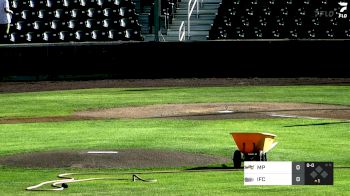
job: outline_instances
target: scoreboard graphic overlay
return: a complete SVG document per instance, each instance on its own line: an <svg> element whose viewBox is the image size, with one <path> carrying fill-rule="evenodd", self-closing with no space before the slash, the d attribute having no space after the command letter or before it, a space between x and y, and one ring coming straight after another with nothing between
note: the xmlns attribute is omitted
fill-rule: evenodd
<svg viewBox="0 0 350 196"><path fill-rule="evenodd" d="M333 162L281 162L275 161L267 162L249 161L245 161L244 164L244 185L333 185Z"/></svg>

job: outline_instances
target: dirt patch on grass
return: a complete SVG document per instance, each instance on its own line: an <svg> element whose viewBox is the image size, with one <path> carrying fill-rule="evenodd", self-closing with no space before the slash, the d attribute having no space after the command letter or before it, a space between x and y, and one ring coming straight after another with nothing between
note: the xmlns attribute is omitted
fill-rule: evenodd
<svg viewBox="0 0 350 196"><path fill-rule="evenodd" d="M292 118L293 116L293 115L300 118L304 117L309 118L307 117L314 118L318 118L333 119L346 120L350 120L350 109L346 108L347 109L325 109L309 111L308 110L292 111L281 111L276 114L283 115L291 115ZM269 114L270 114L275 117L276 117L274 112L270 112Z"/></svg>
<svg viewBox="0 0 350 196"><path fill-rule="evenodd" d="M109 109L84 111L75 113L74 116L79 116L83 118L163 118L174 118L197 119L240 119L244 118L248 119L271 118L271 114L290 114L324 118L345 119L350 119L350 107L346 106L329 105L319 104L289 103L202 103L198 104L177 104L155 105L136 107L115 108Z"/></svg>
<svg viewBox="0 0 350 196"><path fill-rule="evenodd" d="M131 88L154 87L198 87L221 86L244 86L248 85L259 86L263 85L272 86L279 85L277 86L286 85L350 85L350 78L186 78L184 79L135 79L113 80L101 80L79 81L50 81L28 82L0 82L0 93L19 92L34 92L41 91L64 90L98 88Z"/></svg>
<svg viewBox="0 0 350 196"><path fill-rule="evenodd" d="M77 112L70 116L23 118L0 118L0 124L30 123L43 122L55 122L66 121L87 120L110 119L131 119L154 118L167 118L182 119L205 120L236 119L257 119L270 118L293 117L292 115L299 117L326 118L344 120L350 120L350 107L347 106L316 104L292 103L199 103L197 104L174 104L154 105L134 107L103 109L83 111Z"/></svg>
<svg viewBox="0 0 350 196"><path fill-rule="evenodd" d="M0 124L10 124L25 123L29 123L48 122L56 122L69 121L88 120L97 120L102 118L85 117L79 116L70 115L72 116L59 116L41 117L32 117L14 118L0 118Z"/></svg>
<svg viewBox="0 0 350 196"><path fill-rule="evenodd" d="M139 149L130 149L126 150L115 150L119 153L113 154L89 154L88 151L70 151L48 152L44 152L21 154L0 158L0 165L19 167L36 168L112 168L144 168L167 167L196 166L205 166L213 164L224 164L230 162L229 158L208 155L169 151Z"/></svg>

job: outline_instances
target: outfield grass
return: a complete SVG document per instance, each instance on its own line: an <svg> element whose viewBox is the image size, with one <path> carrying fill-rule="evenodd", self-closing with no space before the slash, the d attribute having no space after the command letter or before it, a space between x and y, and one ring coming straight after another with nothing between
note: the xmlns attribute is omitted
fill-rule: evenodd
<svg viewBox="0 0 350 196"><path fill-rule="evenodd" d="M1 169L0 182L0 188L2 195L64 195L68 194L75 195L255 195L345 195L349 195L348 187L350 179L350 169L334 169L334 186L243 186L243 171L233 172L184 173L172 174L154 174L140 175L140 177L159 180L155 183L131 182L131 177L130 175L113 175L113 173L117 173L121 170L93 170L89 169L71 170L53 169L47 170L43 169L39 170L27 169ZM54 180L59 173L70 172L70 171L82 173L87 172L108 172L113 176L120 178L126 178L130 179L129 181L111 181L113 180L73 183L69 184L69 188L61 192L29 192L24 190L25 188L42 182L48 180ZM93 175L89 176L81 175L76 175L80 179L90 177L108 177L103 175Z"/></svg>
<svg viewBox="0 0 350 196"><path fill-rule="evenodd" d="M226 156L231 156L235 145L229 133L234 132L270 132L276 134L280 143L270 154L271 160L288 161L334 161L337 166L350 166L350 150L349 146L350 136L349 123L336 124L337 121L323 120L287 119L243 120L213 120L209 121L183 120L146 119L144 120L109 120L44 123L14 124L0 125L0 155L6 155L15 153L64 149L106 149L139 148L161 149L192 152ZM321 123L330 123L332 124L318 125Z"/></svg>
<svg viewBox="0 0 350 196"><path fill-rule="evenodd" d="M281 119L249 120L218 120L206 121L184 120L115 120L83 121L52 123L39 123L0 125L0 142L2 147L0 151L1 155L25 152L41 151L63 149L108 149L131 148L149 148L174 150L212 154L230 157L235 145L229 134L232 131L264 131L277 134L278 146L269 153L270 160L281 161L334 161L336 167L350 167L349 124L343 123L337 125L337 121L323 120ZM249 187L243 186L243 172L227 173L163 174L142 175L147 178L156 178L160 182L149 184L139 182L135 183L124 181L100 181L71 184L70 188L59 194L96 195L229 195L310 195L346 195L350 194L348 187L350 180L350 169L335 169L335 186L253 186ZM126 170L108 169L93 170L89 169L27 169L3 167L0 174L0 193L7 195L25 195L34 193L24 191L25 187L39 183L43 181L56 179L57 173L76 172L118 172ZM43 195L54 194L50 192L35 192L35 194ZM130 169L129 171L146 171L138 169ZM167 170L176 168L162 168ZM226 164L231 167L231 162Z"/></svg>
<svg viewBox="0 0 350 196"><path fill-rule="evenodd" d="M205 120L140 119L136 120L107 120L9 124L0 124L0 156L27 152L72 149L106 149L139 148L159 149L211 154L231 157L235 146L229 132L269 132L278 135L277 140L279 144L268 155L270 160L279 161L333 161L336 167L350 167L350 123L333 120L291 119L222 120ZM183 88L115 89L97 89L28 93L0 94L0 117L18 117L66 115L78 110L93 108L102 108L163 103L234 102L244 101L285 102L302 102L350 105L350 86L297 86L287 87L242 87L192 88ZM335 186L243 186L243 172L228 173L164 174L153 174L142 177L159 179L157 183L150 184L138 182L134 183L123 181L100 181L71 184L69 189L59 193L45 192L34 192L39 195L56 194L93 195L231 195L239 194L243 195L349 195L350 169L335 168ZM58 173L73 172L89 172L94 171L114 173L126 170L110 169L31 169L4 167L0 167L0 195L30 195L34 194L23 190L28 186L54 179ZM148 169L130 169L129 171L144 171ZM162 168L167 170L176 168Z"/></svg>
<svg viewBox="0 0 350 196"><path fill-rule="evenodd" d="M253 86L247 87L213 87L191 88L153 88L131 89L120 89L114 88L59 91L24 93L10 93L0 94L0 117L28 117L49 116L68 115L75 111L97 108L105 108L142 105L174 103L196 103L219 102L299 102L316 103L335 104L350 105L350 86Z"/></svg>

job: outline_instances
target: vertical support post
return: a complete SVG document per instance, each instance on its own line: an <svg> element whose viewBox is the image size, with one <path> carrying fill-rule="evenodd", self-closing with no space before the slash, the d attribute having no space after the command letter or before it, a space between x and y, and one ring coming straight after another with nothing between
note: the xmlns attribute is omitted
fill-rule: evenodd
<svg viewBox="0 0 350 196"><path fill-rule="evenodd" d="M160 22L159 18L160 14L160 0L155 0L154 3L154 22L155 28L154 32L155 36L155 42L159 42L159 38Z"/></svg>
<svg viewBox="0 0 350 196"><path fill-rule="evenodd" d="M199 17L199 0L197 0L197 6L196 4L197 7L197 11L196 9L197 13L197 20Z"/></svg>
<svg viewBox="0 0 350 196"><path fill-rule="evenodd" d="M187 29L188 36L188 40L190 40L190 35L191 37L190 32L190 17L191 3L190 5L191 1L192 0L190 0L188 4L188 10L187 19L188 17L187 25L188 31Z"/></svg>

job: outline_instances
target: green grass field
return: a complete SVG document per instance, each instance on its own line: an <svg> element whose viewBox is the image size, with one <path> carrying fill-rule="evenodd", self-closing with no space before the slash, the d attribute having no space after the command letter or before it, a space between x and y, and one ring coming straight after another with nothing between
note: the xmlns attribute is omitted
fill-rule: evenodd
<svg viewBox="0 0 350 196"><path fill-rule="evenodd" d="M197 103L220 102L293 102L316 103L350 105L350 86L283 86L251 87L214 87L210 88L206 87L198 88L159 88L127 89L113 89L109 88L59 91L23 93L0 94L0 117L28 117L68 115L75 111L98 108L107 108L156 104L179 103Z"/></svg>
<svg viewBox="0 0 350 196"><path fill-rule="evenodd" d="M269 155L269 160L278 161L333 161L336 167L350 167L350 124L332 120L288 119L222 120L204 120L147 119L129 120L98 120L45 123L0 124L0 156L29 152L68 149L113 149L138 148L161 149L211 154L230 157L235 147L229 132L269 132L278 135L277 140L279 144ZM124 89L96 89L26 93L0 94L0 116L4 118L17 117L49 116L68 115L75 111L94 108L124 107L122 106L176 103L235 102L299 102L350 105L350 86L299 86L275 87L226 87L204 88L168 88ZM350 168L335 168L334 186L243 186L243 171L223 173L217 172L199 173L163 174L148 174L143 177L159 179L157 183L148 183L121 181L99 181L71 184L69 188L61 192L25 192L25 188L43 181L56 179L56 174L70 172L107 172L111 173L125 171L148 171L152 169L141 169L133 168L128 170L104 169L35 169L0 167L0 195L37 195L59 194L92 195L237 195L349 195L350 173ZM151 170L176 170L185 168L161 168Z"/></svg>

